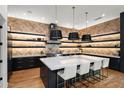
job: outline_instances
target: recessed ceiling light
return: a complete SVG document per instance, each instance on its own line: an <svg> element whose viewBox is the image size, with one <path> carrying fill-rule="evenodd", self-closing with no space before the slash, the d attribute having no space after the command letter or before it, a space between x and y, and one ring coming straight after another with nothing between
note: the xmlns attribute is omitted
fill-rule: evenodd
<svg viewBox="0 0 124 93"><path fill-rule="evenodd" d="M26 15L26 13L22 14L25 15Z"/></svg>
<svg viewBox="0 0 124 93"><path fill-rule="evenodd" d="M102 17L106 16L104 15L106 14L102 14Z"/></svg>
<svg viewBox="0 0 124 93"><path fill-rule="evenodd" d="M58 20L55 20L55 23L58 23Z"/></svg>

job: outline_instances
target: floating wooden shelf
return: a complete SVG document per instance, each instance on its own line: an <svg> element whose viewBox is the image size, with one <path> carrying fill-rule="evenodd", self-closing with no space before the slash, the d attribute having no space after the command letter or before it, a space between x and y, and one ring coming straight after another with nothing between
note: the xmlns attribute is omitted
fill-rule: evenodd
<svg viewBox="0 0 124 93"><path fill-rule="evenodd" d="M10 46L7 48L45 48L45 46Z"/></svg>
<svg viewBox="0 0 124 93"><path fill-rule="evenodd" d="M80 47L83 48L121 48L119 47L115 47L103 46L98 47L100 46L95 46L93 47Z"/></svg>
<svg viewBox="0 0 124 93"><path fill-rule="evenodd" d="M65 41L61 41L61 43L80 43L82 42L77 42Z"/></svg>
<svg viewBox="0 0 124 93"><path fill-rule="evenodd" d="M62 43L50 43L46 42L46 44L58 44L58 45Z"/></svg>
<svg viewBox="0 0 124 93"><path fill-rule="evenodd" d="M32 40L20 39L9 39L7 40L14 41L25 41L29 42L27 41L32 42L47 42L44 40L39 41L37 40Z"/></svg>
<svg viewBox="0 0 124 93"><path fill-rule="evenodd" d="M81 54L92 56L104 57L109 58L120 58L120 56L115 56L109 55L97 54L87 53L83 53Z"/></svg>
<svg viewBox="0 0 124 93"><path fill-rule="evenodd" d="M107 40L97 41L85 42L80 42L83 43L90 43L101 42L109 42L116 41L120 41L120 39L117 39L113 40Z"/></svg>
<svg viewBox="0 0 124 93"><path fill-rule="evenodd" d="M25 55L21 56L22 55L18 56L13 56L12 60L13 59L16 58L14 59L19 58L43 58L48 56L44 55L27 55L23 56Z"/></svg>
<svg viewBox="0 0 124 93"><path fill-rule="evenodd" d="M42 36L46 36L43 34L37 34L31 33L19 32L8 31L8 33L17 34L22 34L31 35Z"/></svg>
<svg viewBox="0 0 124 93"><path fill-rule="evenodd" d="M92 37L97 37L110 35L117 34L121 33L119 32L113 32L115 33L110 33L97 35L93 35Z"/></svg>
<svg viewBox="0 0 124 93"><path fill-rule="evenodd" d="M92 37L95 37L104 36L116 34L119 34L121 32L116 32L112 33L102 34L96 35L92 35ZM62 37L65 38L69 38L67 37ZM81 38L80 37L80 39L81 39Z"/></svg>
<svg viewBox="0 0 124 93"><path fill-rule="evenodd" d="M58 48L79 48L76 46L61 46Z"/></svg>
<svg viewBox="0 0 124 93"><path fill-rule="evenodd" d="M121 47L117 47L109 46L111 47L107 46L96 46L88 47L80 46L82 47L76 46L61 46L58 48L119 48Z"/></svg>
<svg viewBox="0 0 124 93"><path fill-rule="evenodd" d="M61 41L61 43L90 43L103 42L109 42L116 41L120 41L120 39L116 39L114 40L108 40L96 41L84 42L73 42Z"/></svg>

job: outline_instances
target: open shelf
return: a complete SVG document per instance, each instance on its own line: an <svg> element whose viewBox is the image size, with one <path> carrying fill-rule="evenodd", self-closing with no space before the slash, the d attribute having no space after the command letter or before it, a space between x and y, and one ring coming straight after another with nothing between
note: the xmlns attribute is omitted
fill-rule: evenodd
<svg viewBox="0 0 124 93"><path fill-rule="evenodd" d="M41 54L43 55L23 55L17 56L13 56L13 58L33 58L31 57L39 58L48 57L44 54L45 55Z"/></svg>
<svg viewBox="0 0 124 93"><path fill-rule="evenodd" d="M9 39L7 40L14 41L23 41L36 42L47 42L44 40L39 41L37 40L32 40L20 39Z"/></svg>
<svg viewBox="0 0 124 93"><path fill-rule="evenodd" d="M97 41L85 42L80 42L83 43L90 43L103 42L109 42L116 41L120 41L120 39L116 39L112 40L107 40Z"/></svg>
<svg viewBox="0 0 124 93"><path fill-rule="evenodd" d="M80 46L82 47L76 46L61 46L58 48L119 48L121 47L117 47L109 46L111 47L107 46L98 46L90 47L86 47Z"/></svg>
<svg viewBox="0 0 124 93"><path fill-rule="evenodd" d="M120 34L120 32L116 32L112 33L110 33L104 34L94 35L91 37L95 37L104 36L116 34Z"/></svg>
<svg viewBox="0 0 124 93"><path fill-rule="evenodd" d="M76 46L61 46L58 48L79 48Z"/></svg>
<svg viewBox="0 0 124 93"><path fill-rule="evenodd" d="M83 41L79 42L72 42L70 41L71 42L67 41L61 41L61 43L90 43L103 42L109 42L116 41L120 41L120 39L116 39L112 40L108 40L96 41L84 42Z"/></svg>
<svg viewBox="0 0 124 93"><path fill-rule="evenodd" d="M93 47L80 47L83 48L121 48L119 47L113 47L109 46L111 47L107 46L102 46L98 47L100 46L97 46Z"/></svg>
<svg viewBox="0 0 124 93"><path fill-rule="evenodd" d="M31 35L42 36L46 36L43 34L37 34L31 33L19 32L8 31L8 33L16 34L20 34Z"/></svg>
<svg viewBox="0 0 124 93"><path fill-rule="evenodd" d="M10 46L7 48L45 48L45 46Z"/></svg>
<svg viewBox="0 0 124 93"><path fill-rule="evenodd" d="M87 53L83 53L81 54L92 56L104 57L111 58L120 58L120 56L113 56L109 55L97 54Z"/></svg>
<svg viewBox="0 0 124 93"><path fill-rule="evenodd" d="M61 43L80 43L82 42L78 42L66 41L61 41Z"/></svg>

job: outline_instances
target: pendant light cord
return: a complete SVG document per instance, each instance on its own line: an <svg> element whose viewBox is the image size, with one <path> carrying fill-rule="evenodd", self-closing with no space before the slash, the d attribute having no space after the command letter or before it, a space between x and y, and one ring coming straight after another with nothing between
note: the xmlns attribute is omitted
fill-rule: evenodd
<svg viewBox="0 0 124 93"><path fill-rule="evenodd" d="M58 16L57 18L58 14L57 16L58 9L57 11L57 5L55 5L55 22L57 25L58 21Z"/></svg>
<svg viewBox="0 0 124 93"><path fill-rule="evenodd" d="M74 29L75 19L74 21L75 17L75 6L72 7L73 11L73 32L75 28Z"/></svg>
<svg viewBox="0 0 124 93"><path fill-rule="evenodd" d="M88 12L85 12L86 16L86 33L87 31L87 25L88 21L87 18Z"/></svg>

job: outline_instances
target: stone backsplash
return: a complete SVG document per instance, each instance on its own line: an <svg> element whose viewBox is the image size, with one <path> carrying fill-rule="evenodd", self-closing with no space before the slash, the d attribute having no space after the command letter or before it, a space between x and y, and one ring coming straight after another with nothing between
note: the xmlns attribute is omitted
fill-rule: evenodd
<svg viewBox="0 0 124 93"><path fill-rule="evenodd" d="M43 34L47 35L48 33L48 24L45 24L37 22L26 20L10 17L8 17L8 26L12 27L11 28L11 31L21 32L32 33L39 34ZM85 29L80 30L76 30L78 31L80 36L83 34L91 33L89 34L94 35L109 33L118 32L119 32L120 26L119 22L120 22L119 18L106 22L93 26L92 26L88 28L88 32L85 32ZM44 48L14 48L10 49L13 57L24 56L38 56L46 53L46 49ZM105 55L118 55L119 48L82 48L83 52L86 53L102 54ZM97 43L84 43L80 44L74 43L63 43L59 46L79 46L77 45L86 46L92 46L92 47L96 46L100 47L104 45L104 46L111 47L118 47L120 46L120 42L118 41L111 41L113 42L103 43L105 42ZM12 44L12 46L45 46L47 45L43 42L37 42L13 41L9 41L10 45ZM92 38L93 41L108 40L120 39L120 34L116 34L118 35L114 35L107 37L109 36L100 37L96 37ZM13 34L11 37L11 38L16 39L32 39L36 40L39 36L24 35L18 34L18 35ZM59 51L61 51L61 53L77 53L81 51L77 48L59 48ZM69 32L72 32L72 29L61 27L60 28L62 31L62 35L65 37L67 37ZM64 38L60 41L69 41L69 42L71 41L66 38ZM47 40L47 38L46 37L42 37L40 36L43 40Z"/></svg>

